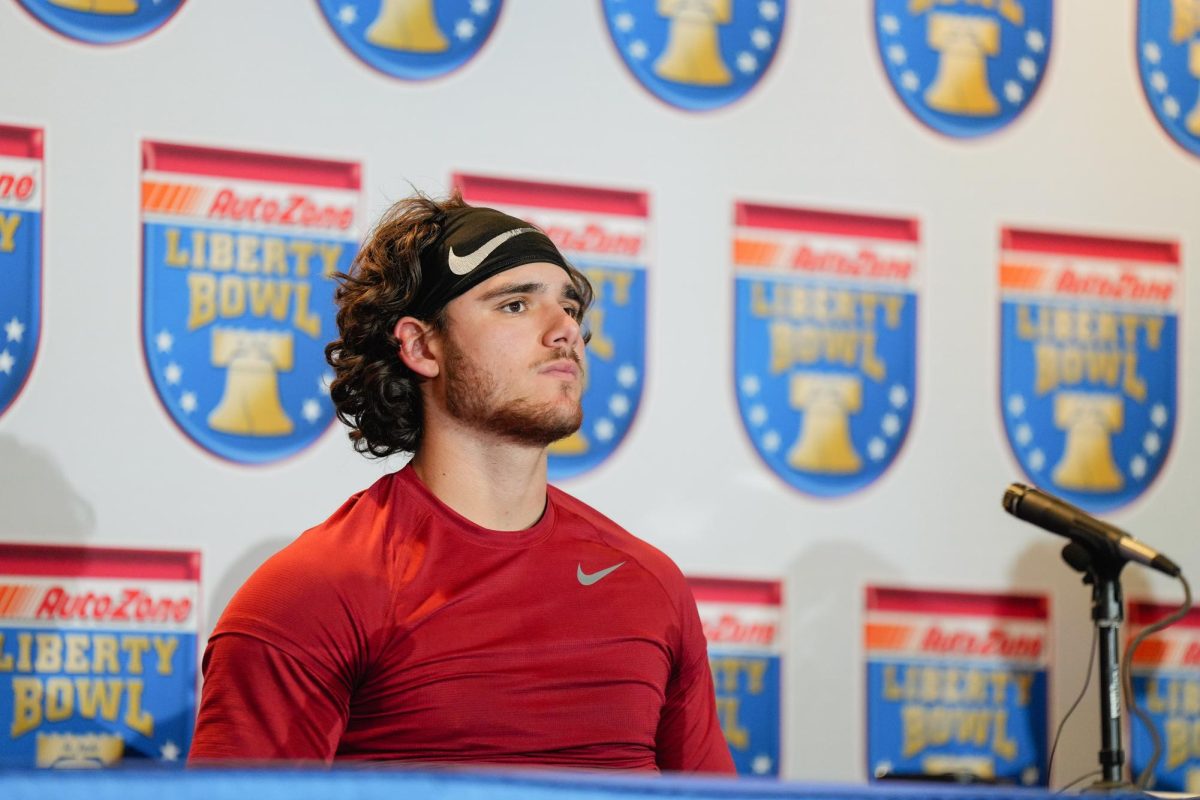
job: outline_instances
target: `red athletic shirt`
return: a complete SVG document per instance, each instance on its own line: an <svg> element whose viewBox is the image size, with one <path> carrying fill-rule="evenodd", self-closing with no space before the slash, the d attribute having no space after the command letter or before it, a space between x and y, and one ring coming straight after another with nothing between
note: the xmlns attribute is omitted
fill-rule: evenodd
<svg viewBox="0 0 1200 800"><path fill-rule="evenodd" d="M393 760L733 772L732 760L718 724L705 642L692 596L679 570L667 557L587 506L551 486L543 518L529 530L493 532L471 523L434 497L408 467L349 499L328 521L307 532L260 567L228 604L204 655L204 688L190 759Z"/></svg>

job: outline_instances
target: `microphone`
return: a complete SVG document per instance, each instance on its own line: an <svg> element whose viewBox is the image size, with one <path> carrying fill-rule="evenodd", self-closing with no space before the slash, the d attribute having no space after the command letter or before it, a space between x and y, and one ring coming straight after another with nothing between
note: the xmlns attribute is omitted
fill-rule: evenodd
<svg viewBox="0 0 1200 800"><path fill-rule="evenodd" d="M1066 537L1086 547L1126 561L1135 561L1173 577L1179 577L1181 570L1173 561L1119 528L1098 519L1061 499L1019 483L1013 483L1006 489L1002 503L1004 508L1010 514L1050 532Z"/></svg>

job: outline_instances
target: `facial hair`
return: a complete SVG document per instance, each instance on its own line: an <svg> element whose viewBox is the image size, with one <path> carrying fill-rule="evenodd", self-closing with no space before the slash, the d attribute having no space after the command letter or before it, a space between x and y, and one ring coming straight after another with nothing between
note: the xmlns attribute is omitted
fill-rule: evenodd
<svg viewBox="0 0 1200 800"><path fill-rule="evenodd" d="M581 427L583 414L579 399L570 404L556 403L538 404L526 398L506 399L494 376L459 348L452 335L445 338L446 409L451 416L485 433L492 434L516 443L542 448L573 433ZM530 366L531 372L554 361L570 360L582 369L579 357L573 350L564 348L554 353L539 363ZM572 390L565 380L561 390L565 396Z"/></svg>

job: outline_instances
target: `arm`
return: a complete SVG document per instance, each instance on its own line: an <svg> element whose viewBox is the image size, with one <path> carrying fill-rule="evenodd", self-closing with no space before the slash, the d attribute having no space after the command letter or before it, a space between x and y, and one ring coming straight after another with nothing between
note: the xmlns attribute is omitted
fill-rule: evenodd
<svg viewBox="0 0 1200 800"><path fill-rule="evenodd" d="M682 617L681 649L667 687L666 698L656 735L656 763L662 771L690 771L734 774L735 768L716 713L714 686L707 656L707 648L693 597L686 587L680 601Z"/></svg>
<svg viewBox="0 0 1200 800"><path fill-rule="evenodd" d="M348 718L349 690L341 681L322 679L313 668L260 639L240 634L214 635L205 653L203 665L205 684L189 758L190 763L230 759L243 761L267 759L311 760L331 762Z"/></svg>

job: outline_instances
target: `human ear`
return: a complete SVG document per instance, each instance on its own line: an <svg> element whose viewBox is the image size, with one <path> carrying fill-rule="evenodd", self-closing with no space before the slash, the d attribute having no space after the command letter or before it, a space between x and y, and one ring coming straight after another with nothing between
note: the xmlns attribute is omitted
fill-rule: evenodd
<svg viewBox="0 0 1200 800"><path fill-rule="evenodd" d="M435 340L436 334L430 324L410 316L406 316L397 321L393 333L399 345L399 357L414 373L426 378L434 378L440 373L440 351Z"/></svg>

